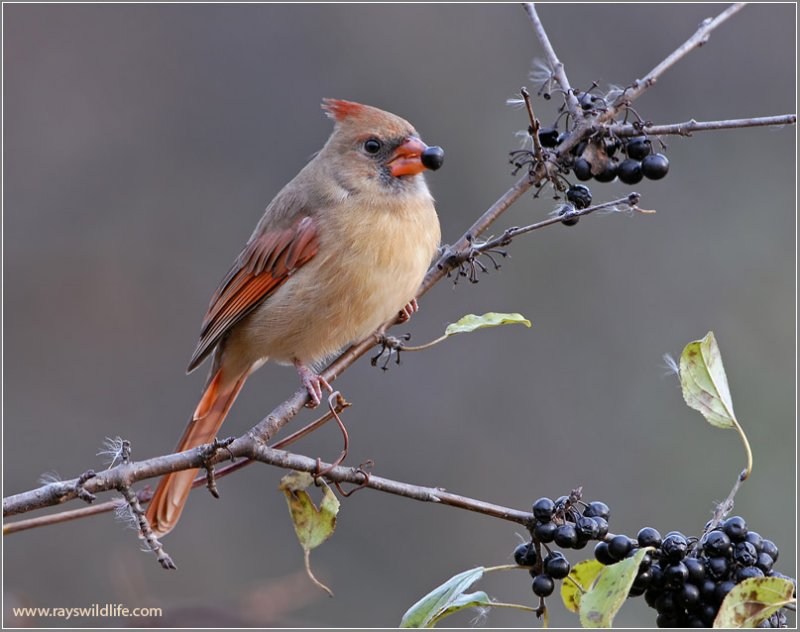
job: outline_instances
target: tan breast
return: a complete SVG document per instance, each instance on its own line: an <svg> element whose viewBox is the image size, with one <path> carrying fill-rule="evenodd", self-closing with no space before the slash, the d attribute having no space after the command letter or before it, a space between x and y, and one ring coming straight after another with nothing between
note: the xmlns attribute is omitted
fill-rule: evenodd
<svg viewBox="0 0 800 632"><path fill-rule="evenodd" d="M295 357L306 364L318 363L350 343L362 339L392 317L415 296L439 244L440 228L432 199L427 195L407 196L404 204L387 205L385 198L366 205L337 204L336 215L321 213L318 218L321 245L318 254L232 331L225 347L235 347L242 363L253 363L268 358L281 363L291 363Z"/></svg>

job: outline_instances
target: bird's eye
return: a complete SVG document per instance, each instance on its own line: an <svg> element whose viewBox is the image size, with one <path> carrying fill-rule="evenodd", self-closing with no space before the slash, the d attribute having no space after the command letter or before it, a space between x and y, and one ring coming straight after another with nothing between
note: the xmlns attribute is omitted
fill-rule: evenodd
<svg viewBox="0 0 800 632"><path fill-rule="evenodd" d="M381 142L373 138L371 138L365 141L363 146L365 151L369 154L377 154L381 150L382 146Z"/></svg>

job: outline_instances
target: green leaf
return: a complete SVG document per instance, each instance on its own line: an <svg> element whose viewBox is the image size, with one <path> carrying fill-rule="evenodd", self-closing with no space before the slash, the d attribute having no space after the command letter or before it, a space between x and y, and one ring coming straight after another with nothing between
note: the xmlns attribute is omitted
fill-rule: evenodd
<svg viewBox="0 0 800 632"><path fill-rule="evenodd" d="M796 601L792 598L794 588L793 583L787 579L772 577L757 577L744 580L735 586L727 595L721 605L713 624L713 628L753 628L781 608Z"/></svg>
<svg viewBox="0 0 800 632"><path fill-rule="evenodd" d="M479 607L492 607L492 602L488 595L483 591L479 591L472 593L466 593L459 596L452 601L449 606L441 610L437 611L433 618L426 627L433 628L442 619L454 613L468 608Z"/></svg>
<svg viewBox="0 0 800 632"><path fill-rule="evenodd" d="M323 496L318 509L306 489L315 483L313 477L307 473L294 471L284 476L281 480L279 487L285 494L297 537L304 552L306 571L312 581L322 588L332 596L332 592L314 576L310 566L310 551L320 545L332 535L335 529L340 503L329 487L320 480Z"/></svg>
<svg viewBox="0 0 800 632"><path fill-rule="evenodd" d="M571 570L568 576L562 583L560 592L562 600L566 608L575 613L579 613L581 597L591 588L598 575L606 567L595 559L587 559L576 564Z"/></svg>
<svg viewBox="0 0 800 632"><path fill-rule="evenodd" d="M447 326L445 332L445 336L449 336L461 333L469 333L481 328L494 327L511 324L522 324L530 328L532 323L519 313L500 313L490 312L479 316L472 314L465 315L458 321Z"/></svg>
<svg viewBox="0 0 800 632"><path fill-rule="evenodd" d="M735 428L738 424L733 410L733 406L727 379L721 357L720 351L713 333L709 332L702 340L691 342L684 349L680 358L680 379L685 401L692 408L699 411L711 425L721 428Z"/></svg>
<svg viewBox="0 0 800 632"><path fill-rule="evenodd" d="M583 627L611 627L614 617L626 600L639 569L642 559L653 547L646 547L638 550L636 554L631 557L610 566L605 567L600 573L594 585L580 600L580 619Z"/></svg>
<svg viewBox="0 0 800 632"><path fill-rule="evenodd" d="M403 617L400 624L400 628L429 628L434 626L437 621L451 613L470 606L461 604L485 593L478 592L466 596L465 592L474 583L484 575L484 567L477 567L457 574L430 592L409 608Z"/></svg>

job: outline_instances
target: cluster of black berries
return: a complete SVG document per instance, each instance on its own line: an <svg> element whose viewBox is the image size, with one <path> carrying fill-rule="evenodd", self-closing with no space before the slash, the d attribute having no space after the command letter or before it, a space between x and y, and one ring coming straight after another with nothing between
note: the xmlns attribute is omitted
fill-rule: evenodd
<svg viewBox="0 0 800 632"><path fill-rule="evenodd" d="M599 141L581 141L571 151L573 172L578 180L587 181L593 178L599 182L610 182L617 178L626 185L636 184L644 178L659 180L667 175L669 168L669 161L663 153L654 153L651 140L647 136L624 137L607 137ZM568 137L568 132L559 133L556 128L540 128L538 136L540 143L544 148L555 148ZM598 162L603 161L602 169L595 168L596 173L592 174L592 161Z"/></svg>
<svg viewBox="0 0 800 632"><path fill-rule="evenodd" d="M601 141L602 154L595 149L595 156L605 154L606 158L603 168L593 175L591 162L585 157L588 146L585 142L578 144L573 153L575 158L572 167L575 177L582 181L586 181L592 178L600 182L610 182L617 178L626 185L633 185L645 178L657 180L666 176L669 169L669 161L663 153L653 153L651 140L644 135L622 139L618 138L606 138Z"/></svg>
<svg viewBox="0 0 800 632"><path fill-rule="evenodd" d="M583 549L591 540L602 540L608 533L608 519L611 512L605 503L597 501L586 503L581 500L580 490L575 490L568 496L563 496L555 500L548 498L540 498L533 505L533 515L535 519L531 542L521 544L514 550L514 559L517 564L531 567L530 573L533 578L532 589L537 596L543 598L549 596L555 589L555 580L565 579L571 569L570 564L562 553L551 549L548 545L552 543L563 549ZM543 547L547 554L541 553Z"/></svg>
<svg viewBox="0 0 800 632"><path fill-rule="evenodd" d="M640 547L652 547L656 550L646 553L628 596L633 597L643 595L648 605L657 610L657 627L710 627L713 623L723 599L740 582L748 578L770 576L787 577L773 570L773 566L778 557L778 548L774 543L749 530L743 518L735 515L699 538L688 538L678 531L668 532L663 539L658 531L649 527L641 529L634 540L622 534L611 536L595 546L595 558L602 563L609 565L634 555ZM786 627L786 616L780 611L762 623L760 627Z"/></svg>

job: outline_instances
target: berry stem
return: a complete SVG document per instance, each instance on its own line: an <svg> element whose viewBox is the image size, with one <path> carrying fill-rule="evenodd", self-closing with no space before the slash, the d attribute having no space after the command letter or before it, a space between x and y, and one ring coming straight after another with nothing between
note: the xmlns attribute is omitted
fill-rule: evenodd
<svg viewBox="0 0 800 632"><path fill-rule="evenodd" d="M518 564L505 564L489 567L484 567L483 571L486 573L497 571L509 570L516 569L529 570L529 567L517 565Z"/></svg>

